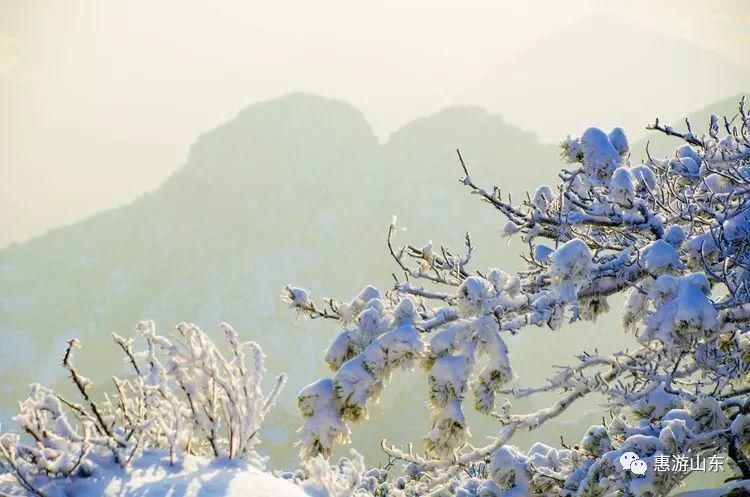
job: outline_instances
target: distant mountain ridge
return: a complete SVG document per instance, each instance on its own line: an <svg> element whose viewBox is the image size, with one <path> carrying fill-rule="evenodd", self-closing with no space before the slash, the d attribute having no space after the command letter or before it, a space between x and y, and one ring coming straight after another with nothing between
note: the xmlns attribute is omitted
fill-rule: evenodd
<svg viewBox="0 0 750 497"><path fill-rule="evenodd" d="M437 75L423 88L391 82L377 93L332 85L369 109L371 122L376 122L384 136L408 118L454 104L473 104L502 115L509 124L535 132L543 143L555 143L591 124L606 128L616 125L624 126L633 142L647 134L644 128L655 116L672 117L750 88L748 64L733 61L694 42L705 35L700 22L684 29L685 38L668 34L676 29L645 29L632 26L627 20L610 15L590 16L528 44L510 38L503 47L491 46L493 37L486 39L480 51L473 53L465 43L455 55L434 53L439 57L446 56L445 67L453 68L452 56L476 61L451 72L457 76L446 79ZM113 140L112 150L88 143L83 134L35 135L30 127L7 123L27 138L4 146L7 168L0 212L0 247L38 233L43 229L80 219L103 206L119 205L150 189L185 157L168 149L187 149L196 130L193 125L176 127L168 136L153 136L118 127L114 114L97 124L116 126L105 135L96 136L96 142ZM56 157L40 152L35 165L17 169L40 150L53 150L60 146L72 153ZM88 119L76 114L51 116L44 128L73 117ZM117 150L119 137L129 136L127 149ZM237 98L253 98L255 90L247 88ZM153 160L133 160L137 153L149 154ZM744 10L724 7L726 17ZM211 100L211 92L203 92L199 101ZM498 32L504 29L504 19L496 19ZM204 119L218 119L222 114L207 113ZM747 36L734 45L746 48ZM356 55L356 47L349 47L358 61L367 59ZM45 174L45 162L55 173ZM109 163L107 167L95 167L93 163ZM4 86L13 93L18 85ZM675 11L675 22L679 22L680 12ZM341 66L343 76L350 69ZM740 15L734 24L741 25ZM593 10L615 10L604 7Z"/></svg>
<svg viewBox="0 0 750 497"><path fill-rule="evenodd" d="M31 381L54 382L62 378L57 356L66 338L79 337L85 349L79 355L79 366L89 377L120 372L120 359L109 339L109 332L127 333L140 319L153 319L162 330L189 320L213 331L222 320L233 324L244 339L256 339L268 355L270 372L287 371L291 380L265 433L266 449L279 461L290 457L298 419L294 401L297 388L327 373L321 354L332 335L325 323L294 329L294 316L279 303L279 292L287 282L301 283L322 296L350 297L368 282L389 288L394 267L385 248L385 233L392 214L400 214L400 222L414 228L407 239L416 243L443 236L455 247L462 247L463 229L474 224L478 240L486 239L478 256L492 261L492 244L499 246L500 219L460 186L455 148L462 147L475 174L489 182L501 179L508 164L518 171L531 171L545 163L552 172L558 152L494 116L476 108L449 109L405 126L381 146L361 113L346 103L305 94L294 94L249 106L232 120L201 136L192 148L187 163L155 191L126 206L113 209L0 251L0 333L5 339L0 354L0 373L4 380L0 418L6 420ZM529 185L523 174L513 174L508 189ZM381 421L369 429L389 430ZM414 424L424 424L424 418L417 412ZM370 455L380 452L375 443Z"/></svg>

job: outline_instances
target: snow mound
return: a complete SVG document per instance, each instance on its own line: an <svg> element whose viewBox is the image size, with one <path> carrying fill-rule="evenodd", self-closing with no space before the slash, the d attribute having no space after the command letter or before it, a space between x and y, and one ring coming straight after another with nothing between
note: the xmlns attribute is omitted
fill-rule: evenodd
<svg viewBox="0 0 750 497"><path fill-rule="evenodd" d="M290 482L280 479L245 462L226 459L210 460L189 456L170 467L168 454L162 451L146 453L133 463L129 470L123 470L116 463L102 464L94 475L86 478L80 477L52 482L43 490L51 497L121 497L144 496L196 497L310 497L304 490ZM27 496L24 492L7 480L0 480L0 494L5 493L11 496Z"/></svg>
<svg viewBox="0 0 750 497"><path fill-rule="evenodd" d="M653 242L643 248L641 255L641 264L652 274L664 271L670 269L680 269L685 268L681 262L679 254L675 248L668 242L660 239Z"/></svg>

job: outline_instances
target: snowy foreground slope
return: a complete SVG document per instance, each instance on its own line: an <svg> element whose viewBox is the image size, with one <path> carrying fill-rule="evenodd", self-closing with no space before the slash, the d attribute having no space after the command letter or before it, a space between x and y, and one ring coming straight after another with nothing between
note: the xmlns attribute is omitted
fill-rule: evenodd
<svg viewBox="0 0 750 497"><path fill-rule="evenodd" d="M277 478L246 463L226 459L208 460L190 456L170 467L168 456L162 452L152 452L141 457L126 471L115 464L100 467L95 476L54 482L54 486L44 489L46 497L212 497L307 497L320 495L307 492L290 482ZM8 479L0 482L0 495L25 496L30 494L12 485Z"/></svg>

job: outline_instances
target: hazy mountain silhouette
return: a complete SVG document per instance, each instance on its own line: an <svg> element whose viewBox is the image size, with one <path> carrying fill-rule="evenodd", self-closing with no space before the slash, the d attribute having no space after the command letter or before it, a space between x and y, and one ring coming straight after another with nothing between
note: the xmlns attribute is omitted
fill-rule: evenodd
<svg viewBox="0 0 750 497"><path fill-rule="evenodd" d="M529 186L555 169L557 151L478 108L455 108L415 121L392 135L390 141L381 147L360 112L345 103L304 94L294 94L248 107L229 122L201 136L193 146L186 164L155 191L124 207L114 209L0 251L0 332L4 338L0 356L0 373L4 380L2 415L6 420L31 381L58 382L63 376L56 364L65 339L77 335L85 347L78 360L81 370L107 388L108 381L98 375L125 370L109 340L109 331L129 332L139 319L153 319L163 331L182 321L191 321L212 332L222 320L233 324L244 338L257 340L268 354L268 370L289 373L290 383L265 431L265 447L278 461L289 460L298 420L295 407L296 390L327 373L322 352L336 333L330 322L294 326L294 316L279 303L281 288L288 282L304 285L320 296L353 297L367 282L389 288L395 266L386 253L385 236L392 213L411 229L403 238L421 244L429 237L461 247L465 228L476 232L479 260L488 265L504 247L497 236L503 220L456 181L461 174L454 148L461 147L477 180L488 184L508 177L507 191ZM427 431L426 411L405 414L399 425L388 421L388 409L402 396L425 391L423 379L403 374L398 380L404 388L391 388L374 412L374 423L355 432L356 439L365 441L359 449L372 458L378 456L380 436L404 435L404 426L413 427L412 439Z"/></svg>
<svg viewBox="0 0 750 497"><path fill-rule="evenodd" d="M462 96L462 100L480 104L491 111L501 111L508 121L538 133L544 141L559 142L567 133L578 134L591 125L609 128L615 125L623 126L635 138L642 136L644 126L653 120L654 115L673 116L750 88L750 73L719 54L701 47L687 40L639 28L611 15L595 15L585 19L538 41L515 56L499 64L480 81L468 86Z"/></svg>
<svg viewBox="0 0 750 497"><path fill-rule="evenodd" d="M505 244L497 236L505 220L470 193L458 180L463 174L456 152L459 148L473 179L488 188L497 183L504 193L522 194L526 189L533 189L541 182L553 181L559 164L557 147L540 144L536 136L506 123L503 118L479 108L465 106L448 108L431 116L414 120L391 135L383 150L388 170L398 173L398 180L391 181L402 200L394 199L393 204L400 205L399 220L409 228L408 238L434 239L435 243L447 241L453 246L463 246L464 229L470 229L475 239L480 259L494 246L501 247ZM487 259L481 259L487 264L499 264L494 253Z"/></svg>

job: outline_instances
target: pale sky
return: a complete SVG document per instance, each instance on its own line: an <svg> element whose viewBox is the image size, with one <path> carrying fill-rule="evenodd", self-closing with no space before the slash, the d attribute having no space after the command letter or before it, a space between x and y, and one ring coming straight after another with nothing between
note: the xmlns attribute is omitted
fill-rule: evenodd
<svg viewBox="0 0 750 497"><path fill-rule="evenodd" d="M639 26L690 39L749 69L750 10L746 1L669 0L655 5L645 0L604 2L592 0L526 2L488 1L441 2L432 0L364 2L348 1L201 2L181 1L0 1L0 247L128 201L156 187L185 160L191 143L202 133L231 118L248 104L298 90L346 100L362 111L381 139L413 118L434 112L452 102L453 91L544 36L593 14L613 14Z"/></svg>

